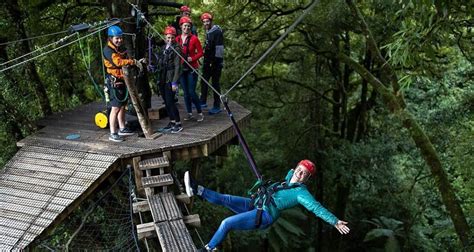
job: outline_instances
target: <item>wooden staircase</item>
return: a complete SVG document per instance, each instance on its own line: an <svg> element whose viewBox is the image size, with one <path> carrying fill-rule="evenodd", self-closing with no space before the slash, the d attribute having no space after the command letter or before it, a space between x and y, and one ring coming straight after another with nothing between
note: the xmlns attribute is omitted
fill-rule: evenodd
<svg viewBox="0 0 474 252"><path fill-rule="evenodd" d="M137 202L133 204L133 213L150 211L154 222L144 223L137 225L137 234L139 239L154 237L158 237L162 251L166 252L170 251L177 252L197 251L190 234L185 225L200 226L200 220L198 215L193 215L183 216L178 204L177 199L185 203L189 203L190 199L184 194L176 195L172 192L167 191L169 186L174 184L173 176L169 173L164 172L170 172L170 166L167 156L153 158L142 160L134 160L134 163L141 172L145 170L146 176L141 178L141 186L145 189L146 201ZM158 173L158 175L152 175L152 173Z"/></svg>

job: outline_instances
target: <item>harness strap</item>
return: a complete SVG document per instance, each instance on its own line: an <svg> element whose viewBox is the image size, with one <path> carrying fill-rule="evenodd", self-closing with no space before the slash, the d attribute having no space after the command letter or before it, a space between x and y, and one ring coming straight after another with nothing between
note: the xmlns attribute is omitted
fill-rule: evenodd
<svg viewBox="0 0 474 252"><path fill-rule="evenodd" d="M263 207L271 204L276 207L276 204L274 200L273 195L277 192L283 190L296 188L302 186L299 184L293 184L290 186L285 182L287 181L273 183L270 181L265 182L267 183L263 183L259 179L252 188L253 190L258 184L258 188L255 193L251 195L251 205L256 206L257 210L255 224L255 228L259 228L262 222L262 217Z"/></svg>

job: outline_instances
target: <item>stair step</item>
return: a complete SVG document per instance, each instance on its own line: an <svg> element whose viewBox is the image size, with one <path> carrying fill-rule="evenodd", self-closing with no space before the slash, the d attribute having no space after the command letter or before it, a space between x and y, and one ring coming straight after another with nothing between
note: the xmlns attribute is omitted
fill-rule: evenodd
<svg viewBox="0 0 474 252"><path fill-rule="evenodd" d="M142 180L142 184L144 188L157 187L162 186L171 185L174 183L171 174L161 174L163 175L159 175L147 177L143 177Z"/></svg>
<svg viewBox="0 0 474 252"><path fill-rule="evenodd" d="M142 170L147 170L152 169L169 167L169 162L166 156L162 156L164 157L160 157L148 159L143 160L139 162L139 169Z"/></svg>

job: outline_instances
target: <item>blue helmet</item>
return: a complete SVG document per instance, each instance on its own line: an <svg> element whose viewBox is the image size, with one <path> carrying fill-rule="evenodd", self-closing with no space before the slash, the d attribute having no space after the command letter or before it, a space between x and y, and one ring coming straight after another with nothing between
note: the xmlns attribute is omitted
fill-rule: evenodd
<svg viewBox="0 0 474 252"><path fill-rule="evenodd" d="M114 26L109 27L108 30L108 36L111 37L121 37L123 34L123 32L121 28L117 26L114 25Z"/></svg>

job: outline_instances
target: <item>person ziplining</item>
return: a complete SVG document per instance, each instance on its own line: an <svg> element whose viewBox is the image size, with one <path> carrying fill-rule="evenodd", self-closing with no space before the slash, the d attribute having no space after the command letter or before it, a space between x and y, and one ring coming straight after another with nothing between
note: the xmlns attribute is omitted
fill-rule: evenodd
<svg viewBox="0 0 474 252"><path fill-rule="evenodd" d="M348 234L350 231L346 221L340 220L320 204L312 195L308 190L305 184L310 178L315 176L316 170L314 163L308 160L303 160L298 163L295 169L290 169L282 182L271 183L260 187L257 193L249 197L243 197L219 193L197 184L191 177L188 170L185 172L184 177L185 190L189 197L196 195L205 200L211 203L223 206L233 211L235 215L226 218L222 222L210 241L205 246L201 251L216 251L217 246L220 245L230 231L235 230L254 230L258 229L262 230L267 228L277 221L281 211L300 205L304 207L315 215L334 227L342 234Z"/></svg>

